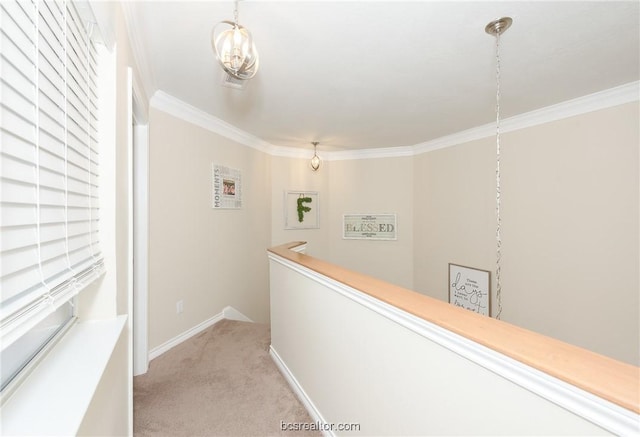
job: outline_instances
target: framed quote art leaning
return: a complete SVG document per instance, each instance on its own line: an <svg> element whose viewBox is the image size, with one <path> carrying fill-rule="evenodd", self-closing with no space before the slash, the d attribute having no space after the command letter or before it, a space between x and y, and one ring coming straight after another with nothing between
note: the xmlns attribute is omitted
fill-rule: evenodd
<svg viewBox="0 0 640 437"><path fill-rule="evenodd" d="M449 290L449 303L487 316L491 315L490 288L490 271L477 269L460 265L449 263L449 272L448 276Z"/></svg>

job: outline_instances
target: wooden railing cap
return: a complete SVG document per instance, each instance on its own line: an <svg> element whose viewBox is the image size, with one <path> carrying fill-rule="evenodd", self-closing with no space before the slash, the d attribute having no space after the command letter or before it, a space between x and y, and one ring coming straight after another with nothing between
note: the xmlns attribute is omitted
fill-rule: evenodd
<svg viewBox="0 0 640 437"><path fill-rule="evenodd" d="M413 291L367 276L292 250L306 242L297 241L269 248L269 252L296 263L409 313L480 344L631 411L640 414L640 368L511 324L475 313Z"/></svg>

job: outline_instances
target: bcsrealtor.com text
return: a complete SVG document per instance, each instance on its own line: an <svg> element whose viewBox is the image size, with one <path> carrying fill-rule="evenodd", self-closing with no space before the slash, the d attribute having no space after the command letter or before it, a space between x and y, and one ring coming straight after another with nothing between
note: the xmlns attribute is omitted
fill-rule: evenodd
<svg viewBox="0 0 640 437"><path fill-rule="evenodd" d="M314 422L288 422L280 421L280 429L283 431L328 431L337 432L360 431L360 423L340 423L336 424L332 423L326 423L318 421Z"/></svg>

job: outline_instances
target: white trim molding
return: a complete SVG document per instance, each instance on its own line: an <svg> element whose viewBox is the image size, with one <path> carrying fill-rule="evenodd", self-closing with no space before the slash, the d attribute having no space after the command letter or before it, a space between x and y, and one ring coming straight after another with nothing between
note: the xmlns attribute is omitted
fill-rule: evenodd
<svg viewBox="0 0 640 437"><path fill-rule="evenodd" d="M223 311L204 321L149 351L149 362L176 346L201 332L224 319L234 320L239 321L252 322L252 320L231 306L226 306Z"/></svg>
<svg viewBox="0 0 640 437"><path fill-rule="evenodd" d="M415 155L413 146L400 146L394 147L355 150L333 151L326 151L318 153L322 160L331 161L337 161L361 159L391 158L411 156ZM310 159L313 155L312 150L308 149L300 148L277 146L272 146L267 152L272 156L300 159Z"/></svg>
<svg viewBox="0 0 640 437"><path fill-rule="evenodd" d="M301 402L315 423L321 423L322 432L325 437L333 437L335 435L318 409L282 359L271 344L269 352L274 362L292 390Z"/></svg>
<svg viewBox="0 0 640 437"><path fill-rule="evenodd" d="M291 247L290 250L291 250L298 253L306 254L307 247L307 243L306 242L293 247Z"/></svg>
<svg viewBox="0 0 640 437"><path fill-rule="evenodd" d="M136 31L136 25L139 21L136 16L134 4L126 1L118 2L121 6L127 31L127 35L129 40L137 72L141 76L142 87L144 94L147 98L139 101L144 105L144 109L146 109L148 99L156 91L156 87L151 65L148 61L144 44L139 36L140 32ZM136 94L142 94L136 82ZM144 96L136 95L137 99Z"/></svg>
<svg viewBox="0 0 640 437"><path fill-rule="evenodd" d="M253 323L253 320L252 320L248 317L233 307L229 306L228 306L224 308L223 313L225 319L230 320L246 322L250 322Z"/></svg>
<svg viewBox="0 0 640 437"><path fill-rule="evenodd" d="M265 153L271 153L275 146L228 123L178 99L161 90L156 90L151 99L150 106L174 116L244 145L256 149Z"/></svg>
<svg viewBox="0 0 640 437"><path fill-rule="evenodd" d="M149 125L133 124L133 149L134 157L133 162L134 166L133 175L133 213L134 217L133 232L134 257L133 270L134 281L133 298L133 356L134 362L133 366L134 376L146 373L148 368L148 318L149 272ZM137 102L134 96L133 110L134 114Z"/></svg>
<svg viewBox="0 0 640 437"><path fill-rule="evenodd" d="M221 312L191 328L175 337L154 348L149 351L149 361L153 360L169 350L185 341L206 329L224 319L224 314Z"/></svg>
<svg viewBox="0 0 640 437"><path fill-rule="evenodd" d="M313 150L304 148L287 147L281 146L276 146L272 145L268 153L272 156L289 158L300 159L311 159L313 155ZM320 159L326 160L330 152L325 152L320 154L319 153Z"/></svg>
<svg viewBox="0 0 640 437"><path fill-rule="evenodd" d="M640 80L630 83L511 117L501 121L501 131L505 133L619 105L640 101ZM276 146L265 141L178 99L159 89L151 98L151 106L174 116L244 145L274 156L301 159L310 159L310 152L306 149L291 147ZM490 123L410 146L324 152L321 157L325 161L405 157L413 156L495 135L495 123Z"/></svg>
<svg viewBox="0 0 640 437"><path fill-rule="evenodd" d="M414 146L398 146L396 147L376 148L372 149L350 150L331 152L328 153L328 161L356 160L359 159L395 158L402 157L410 157L415 155Z"/></svg>
<svg viewBox="0 0 640 437"><path fill-rule="evenodd" d="M628 410L502 354L443 328L406 312L305 267L269 252L268 256L271 261L278 263L308 278L427 339L514 383L559 406L603 428L616 435L637 435L640 416Z"/></svg>
<svg viewBox="0 0 640 437"><path fill-rule="evenodd" d="M640 80L620 86L528 112L501 120L501 133L506 133L579 115L640 100ZM486 124L412 146L415 155L461 144L495 135L495 123Z"/></svg>

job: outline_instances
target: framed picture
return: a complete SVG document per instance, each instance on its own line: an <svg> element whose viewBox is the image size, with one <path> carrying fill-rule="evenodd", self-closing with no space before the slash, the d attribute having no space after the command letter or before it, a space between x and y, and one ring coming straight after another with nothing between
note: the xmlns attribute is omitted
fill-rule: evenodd
<svg viewBox="0 0 640 437"><path fill-rule="evenodd" d="M315 229L319 228L319 193L307 191L285 191L284 196L284 217L285 229Z"/></svg>
<svg viewBox="0 0 640 437"><path fill-rule="evenodd" d="M234 169L219 165L212 164L212 185L213 189L212 204L212 209L240 209L242 206L242 183L240 170Z"/></svg>
<svg viewBox="0 0 640 437"><path fill-rule="evenodd" d="M449 290L449 303L487 316L491 315L490 282L490 271L472 268L451 263L449 263L449 272L448 276Z"/></svg>
<svg viewBox="0 0 640 437"><path fill-rule="evenodd" d="M343 239L357 239L380 240L397 240L397 233L396 214L343 214Z"/></svg>

